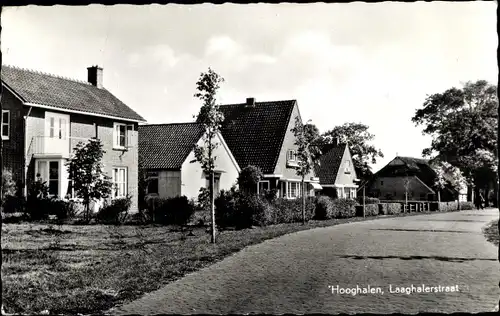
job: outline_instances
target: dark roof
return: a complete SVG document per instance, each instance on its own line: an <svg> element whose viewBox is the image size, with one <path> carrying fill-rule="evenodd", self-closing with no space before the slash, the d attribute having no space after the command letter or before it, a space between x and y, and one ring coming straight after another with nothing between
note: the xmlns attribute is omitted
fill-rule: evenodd
<svg viewBox="0 0 500 316"><path fill-rule="evenodd" d="M204 133L204 129L202 125L197 123L177 123L175 124L139 125L139 162L141 168L150 169L180 169L187 157L191 152L198 141Z"/></svg>
<svg viewBox="0 0 500 316"><path fill-rule="evenodd" d="M413 176L417 177L428 186L432 188L435 186L434 182L436 178L436 173L430 165L428 160L420 158L406 157L402 157L398 156L393 160L398 159L403 161L404 165L387 165L377 172L375 175L381 177Z"/></svg>
<svg viewBox="0 0 500 316"><path fill-rule="evenodd" d="M1 73L3 82L11 89L22 98L24 102L55 107L64 110L73 110L86 112L90 114L96 114L112 116L121 118L141 121L145 121L141 116L118 99L106 89L97 87L87 82L78 81L53 75L15 67L2 65Z"/></svg>
<svg viewBox="0 0 500 316"><path fill-rule="evenodd" d="M225 119L221 131L221 133L240 167L243 168L249 165L258 166L264 174L272 174L275 169L294 106L296 103L295 99L285 101L256 102L254 107L247 107L243 104L220 105L220 108L224 115Z"/></svg>
<svg viewBox="0 0 500 316"><path fill-rule="evenodd" d="M330 184L334 184L336 180L339 169L341 165L342 160L347 144L341 144L332 148L320 157L320 165L315 165L315 176L319 177L320 183L325 185Z"/></svg>

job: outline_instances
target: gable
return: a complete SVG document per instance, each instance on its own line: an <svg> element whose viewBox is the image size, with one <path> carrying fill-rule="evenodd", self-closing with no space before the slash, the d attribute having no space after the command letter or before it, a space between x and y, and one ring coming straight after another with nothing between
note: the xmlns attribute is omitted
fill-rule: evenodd
<svg viewBox="0 0 500 316"><path fill-rule="evenodd" d="M342 144L334 147L325 153L320 157L320 162L319 166L316 166L316 176L319 176L320 184L325 185L331 185L336 183L339 170L344 159L345 153L347 148L346 144Z"/></svg>
<svg viewBox="0 0 500 316"><path fill-rule="evenodd" d="M256 102L254 107L249 107L244 104L221 105L220 108L225 118L221 131L222 135L239 166L243 168L249 165L258 166L264 174L269 174L273 173L281 151L283 140L285 136L292 112L296 103L295 99L286 101Z"/></svg>
<svg viewBox="0 0 500 316"><path fill-rule="evenodd" d="M355 184L356 174L349 148L346 144L340 163L337 173L337 176L335 180L335 184L350 185ZM349 169L347 172L346 167L348 163Z"/></svg>
<svg viewBox="0 0 500 316"><path fill-rule="evenodd" d="M103 116L109 116L126 120L141 121L145 121L142 117L104 88L98 88L89 83L78 81L49 74L8 66L2 65L2 83L24 102L32 106L36 106L68 111L79 112L83 114Z"/></svg>

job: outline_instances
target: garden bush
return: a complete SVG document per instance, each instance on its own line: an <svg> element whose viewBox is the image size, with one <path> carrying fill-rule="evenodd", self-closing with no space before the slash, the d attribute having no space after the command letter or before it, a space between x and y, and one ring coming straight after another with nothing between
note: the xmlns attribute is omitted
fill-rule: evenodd
<svg viewBox="0 0 500 316"><path fill-rule="evenodd" d="M356 215L355 205L358 203L354 200L348 199L336 199L332 201L333 213L333 218L346 218L355 217Z"/></svg>
<svg viewBox="0 0 500 316"><path fill-rule="evenodd" d="M132 198L129 194L126 197L113 199L109 204L107 203L99 210L96 216L97 220L102 223L109 224L113 224L117 225L123 223L127 219L128 213L132 203Z"/></svg>
<svg viewBox="0 0 500 316"><path fill-rule="evenodd" d="M320 220L324 220L328 219L333 218L333 201L330 197L326 196L320 196L316 198L315 213L315 219Z"/></svg>
<svg viewBox="0 0 500 316"><path fill-rule="evenodd" d="M263 226L268 225L273 223L273 207L264 197L260 195L250 194L241 194L237 200L236 207L236 211L234 217L234 226L237 228L245 228L253 226L251 225L259 226Z"/></svg>
<svg viewBox="0 0 500 316"><path fill-rule="evenodd" d="M302 198L292 199L276 198L272 206L274 207L270 210L273 212L270 217L272 219L272 223L276 224L298 222L302 222L303 218L302 211L302 207L303 203ZM307 197L306 202L305 215L306 221L312 220L315 216L316 203L317 197Z"/></svg>
<svg viewBox="0 0 500 316"><path fill-rule="evenodd" d="M239 193L234 187L229 190L221 190L219 195L214 202L215 206L215 210L216 224L221 227L226 228L224 227L234 226L238 219L236 218L239 216L237 206L239 195Z"/></svg>
<svg viewBox="0 0 500 316"><path fill-rule="evenodd" d="M460 202L460 209L463 210L471 210L475 209L475 206L473 202Z"/></svg>
<svg viewBox="0 0 500 316"><path fill-rule="evenodd" d="M378 204L380 203L380 199L372 197L365 197L365 205L368 204ZM363 196L357 196L357 201L361 206L363 203Z"/></svg>
<svg viewBox="0 0 500 316"><path fill-rule="evenodd" d="M365 204L365 216L375 216L379 215L379 205L377 204ZM357 217L363 217L363 205L356 205L355 208Z"/></svg>
<svg viewBox="0 0 500 316"><path fill-rule="evenodd" d="M178 225L182 226L187 224L193 215L195 211L195 207L194 203L185 196L176 197L165 199L161 202L159 202L159 208L155 209L155 221L162 224L171 225Z"/></svg>
<svg viewBox="0 0 500 316"><path fill-rule="evenodd" d="M4 198L2 202L2 212L7 213L20 213L24 212L25 202L26 202L24 198L22 197L11 195L6 195L8 196L4 196Z"/></svg>
<svg viewBox="0 0 500 316"><path fill-rule="evenodd" d="M387 215L393 215L400 214L402 211L402 207L401 203L387 203Z"/></svg>
<svg viewBox="0 0 500 316"><path fill-rule="evenodd" d="M453 202L438 202L438 210L442 212L447 212L454 211L458 210L458 203L455 201L451 201Z"/></svg>

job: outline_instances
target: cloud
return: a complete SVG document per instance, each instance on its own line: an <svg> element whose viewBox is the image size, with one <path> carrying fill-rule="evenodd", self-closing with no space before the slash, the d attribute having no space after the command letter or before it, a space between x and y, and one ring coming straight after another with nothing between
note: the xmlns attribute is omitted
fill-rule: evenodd
<svg viewBox="0 0 500 316"><path fill-rule="evenodd" d="M128 62L130 66L135 67L141 66L145 63L152 65L159 66L164 69L172 68L179 64L179 63L185 56L178 55L169 45L163 44L159 44L157 45L153 45L147 46L137 51L130 53L128 57Z"/></svg>

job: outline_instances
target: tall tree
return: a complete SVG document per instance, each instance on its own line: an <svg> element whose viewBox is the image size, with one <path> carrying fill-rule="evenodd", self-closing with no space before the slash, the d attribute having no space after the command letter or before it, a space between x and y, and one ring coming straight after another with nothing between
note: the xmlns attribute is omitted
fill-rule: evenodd
<svg viewBox="0 0 500 316"><path fill-rule="evenodd" d="M306 202L305 177L312 172L312 170L315 164L319 164L319 158L321 154L320 148L314 145L317 137L317 129L314 131L314 125L308 123L304 125L298 115L295 120L295 126L290 130L294 133L295 139L295 144L297 147L297 154L298 166L296 170L297 175L301 177L302 212L303 224L305 224L306 220L305 212Z"/></svg>
<svg viewBox="0 0 500 316"><path fill-rule="evenodd" d="M369 164L375 164L378 157L383 158L384 156L381 150L370 144L376 136L368 131L369 127L367 125L360 123L351 122L338 126L322 134L323 143L332 143L337 138L342 142L348 142L354 166L359 178L366 180L370 178L372 174L371 168Z"/></svg>
<svg viewBox="0 0 500 316"><path fill-rule="evenodd" d="M220 131L224 118L223 114L220 110L219 105L216 104L216 96L221 84L224 79L209 67L208 72L201 74L196 84L197 90L193 97L199 98L203 103L200 109L199 113L196 117L196 121L203 125L205 132L202 138L203 144L200 146L196 144L194 148L195 160L200 163L203 170L210 177L209 186L211 210L212 234L212 243L216 242L215 210L214 203L214 172L216 157L214 151L219 145L216 139L217 135Z"/></svg>
<svg viewBox="0 0 500 316"><path fill-rule="evenodd" d="M484 80L465 83L462 88L451 88L442 93L433 94L427 97L422 108L417 110L412 120L417 126L424 126L423 133L432 137L431 146L423 150L423 155L445 161L460 169L469 182L474 184L476 196L478 196L479 189L489 190L493 184L495 192L498 192L497 162L498 158L497 147L498 104L497 87Z"/></svg>
<svg viewBox="0 0 500 316"><path fill-rule="evenodd" d="M82 198L85 208L85 220L90 221L90 204L91 200L99 200L108 197L112 189L112 183L107 175L103 171L102 159L104 152L102 142L96 138L91 138L87 143L79 142L74 149L74 155L68 159L66 165L68 169L68 179L72 181L73 188L77 197Z"/></svg>

